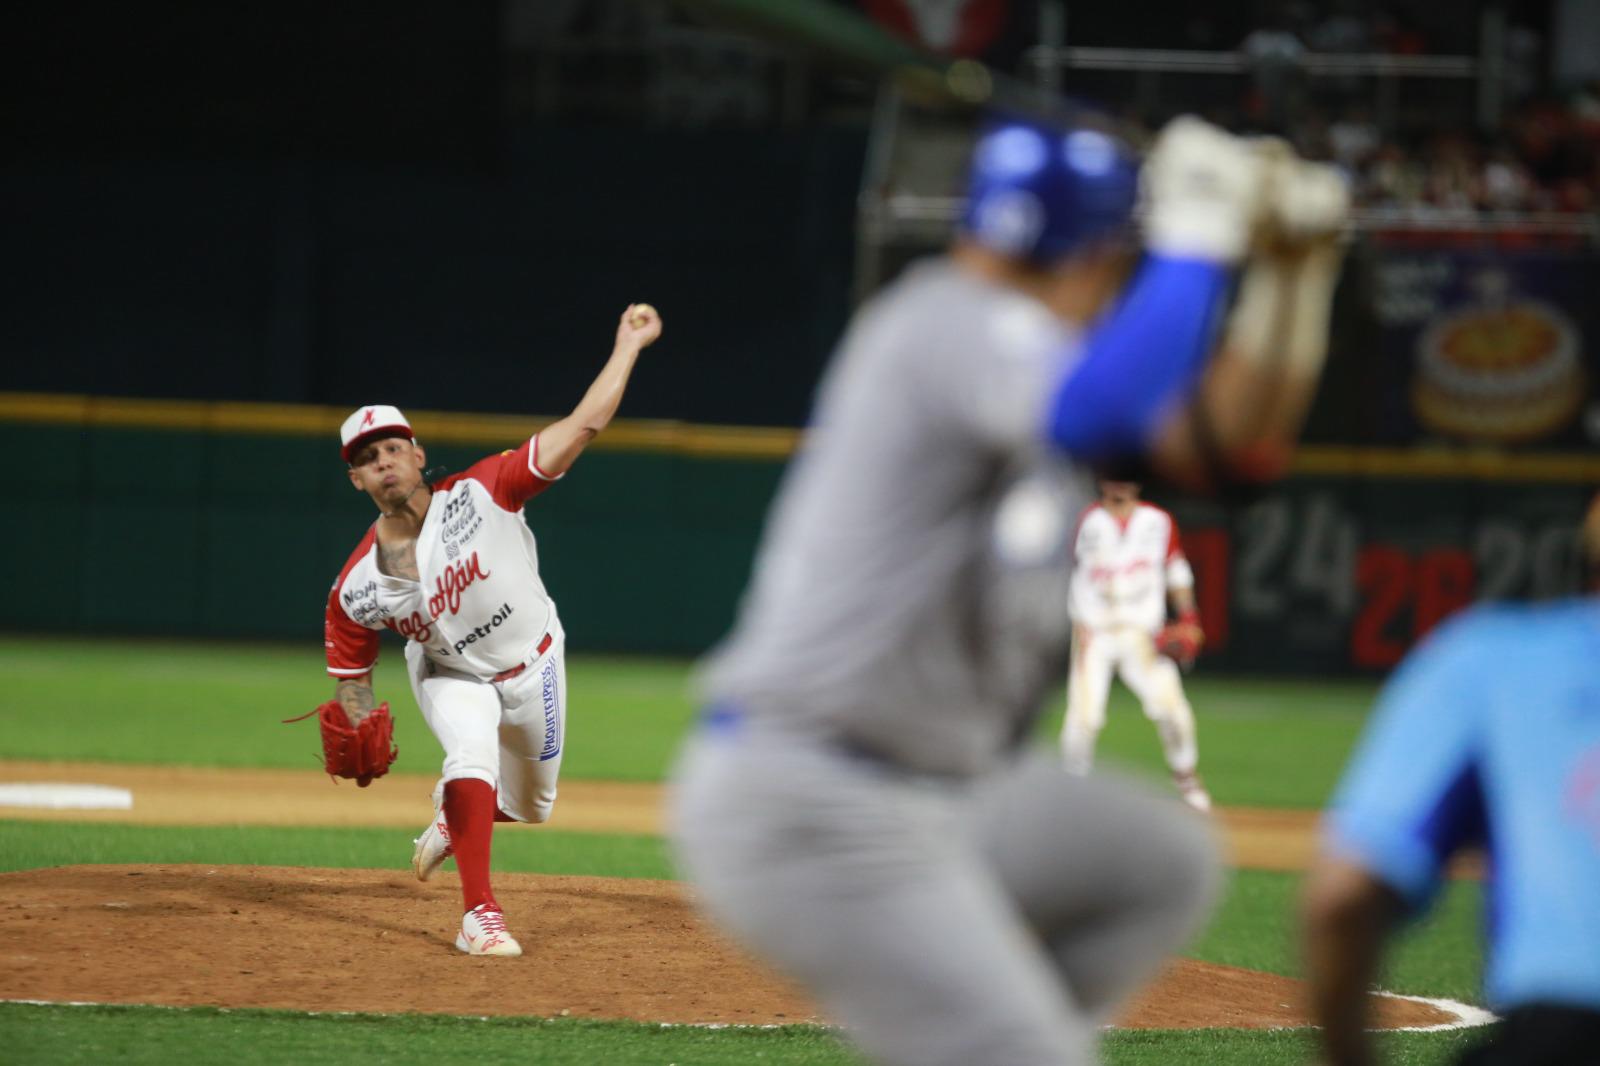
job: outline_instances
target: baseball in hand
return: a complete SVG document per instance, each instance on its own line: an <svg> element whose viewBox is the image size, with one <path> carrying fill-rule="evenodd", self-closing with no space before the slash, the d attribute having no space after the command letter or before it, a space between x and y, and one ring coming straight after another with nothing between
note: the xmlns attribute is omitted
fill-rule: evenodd
<svg viewBox="0 0 1600 1066"><path fill-rule="evenodd" d="M629 324L635 327L641 327L647 324L652 317L659 317L653 306L647 303L641 303L633 306L629 319Z"/></svg>

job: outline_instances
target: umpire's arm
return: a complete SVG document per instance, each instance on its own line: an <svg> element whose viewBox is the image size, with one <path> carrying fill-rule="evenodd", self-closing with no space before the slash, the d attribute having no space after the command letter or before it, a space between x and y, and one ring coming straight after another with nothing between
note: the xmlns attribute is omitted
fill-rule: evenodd
<svg viewBox="0 0 1600 1066"><path fill-rule="evenodd" d="M1308 877L1303 900L1303 948L1313 1015L1323 1029L1322 1038L1327 1066L1361 1066L1376 1061L1366 1033L1368 991L1375 979L1387 939L1405 911L1401 897L1360 865L1345 859L1324 855Z"/></svg>
<svg viewBox="0 0 1600 1066"><path fill-rule="evenodd" d="M1391 933L1401 922L1425 910L1437 893L1447 860L1462 847L1481 840L1487 824L1479 774L1485 663L1493 661L1484 638L1494 633L1494 619L1480 610L1466 612L1435 630L1391 676L1323 822L1321 853L1309 876L1303 900L1302 935L1311 1001L1329 1066L1346 1066L1374 1061L1365 1029L1369 991Z"/></svg>

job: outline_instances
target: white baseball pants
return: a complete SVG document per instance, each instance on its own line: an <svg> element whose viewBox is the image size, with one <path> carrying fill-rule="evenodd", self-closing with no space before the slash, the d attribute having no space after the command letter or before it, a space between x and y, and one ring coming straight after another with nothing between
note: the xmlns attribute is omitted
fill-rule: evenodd
<svg viewBox="0 0 1600 1066"><path fill-rule="evenodd" d="M1074 773L1087 773L1092 766L1097 739L1105 723L1109 686L1115 672L1140 701L1146 717L1156 725L1168 766L1176 774L1193 774L1198 756L1194 716L1183 690L1180 672L1175 662L1156 651L1152 634L1136 627L1100 629L1074 625L1067 707L1061 738L1066 764Z"/></svg>
<svg viewBox="0 0 1600 1066"><path fill-rule="evenodd" d="M443 780L476 778L497 789L499 809L517 821L539 823L549 819L557 794L557 783L564 749L567 688L564 667L564 632L552 617L551 645L517 676L503 681L487 681L442 667L427 658L418 644L410 641L405 649L411 686L425 721L444 749Z"/></svg>

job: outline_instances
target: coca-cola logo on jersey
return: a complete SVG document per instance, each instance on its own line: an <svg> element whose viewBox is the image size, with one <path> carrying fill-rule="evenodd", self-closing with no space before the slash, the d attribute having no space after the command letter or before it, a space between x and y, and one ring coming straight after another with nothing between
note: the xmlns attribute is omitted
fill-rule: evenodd
<svg viewBox="0 0 1600 1066"><path fill-rule="evenodd" d="M479 579L489 577L490 573L482 568L478 553L474 552L468 559L448 565L436 581L436 592L428 599L428 612L435 619L446 613L453 615L459 612L463 592Z"/></svg>
<svg viewBox="0 0 1600 1066"><path fill-rule="evenodd" d="M483 526L483 518L478 512L469 494L463 494L447 503L444 519L440 531L440 536L444 543L447 558L454 560L460 556L464 545L474 537Z"/></svg>

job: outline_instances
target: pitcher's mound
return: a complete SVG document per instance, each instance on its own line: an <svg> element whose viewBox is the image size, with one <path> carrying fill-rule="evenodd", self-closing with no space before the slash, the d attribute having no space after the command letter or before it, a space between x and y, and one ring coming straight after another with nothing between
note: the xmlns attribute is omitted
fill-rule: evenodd
<svg viewBox="0 0 1600 1066"><path fill-rule="evenodd" d="M804 995L756 966L697 919L679 883L646 880L524 875L498 875L496 893L526 954L520 959L468 958L452 946L459 921L459 891L453 874L421 885L408 872L277 867L93 865L0 874L0 999L474 1015L577 1016L662 1022L774 1024L821 1020ZM1142 1028L1282 1027L1306 1025L1299 982L1267 974L1182 959L1145 993L1120 1024ZM1457 1020L1449 1012L1415 1001L1376 999L1376 1019L1384 1027L1440 1025Z"/></svg>

